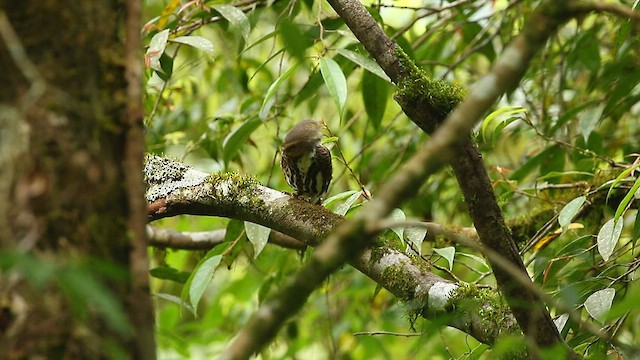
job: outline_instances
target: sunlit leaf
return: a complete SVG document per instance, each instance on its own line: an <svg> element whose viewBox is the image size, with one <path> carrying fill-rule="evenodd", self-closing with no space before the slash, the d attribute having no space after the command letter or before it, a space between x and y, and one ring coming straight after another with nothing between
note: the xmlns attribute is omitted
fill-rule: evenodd
<svg viewBox="0 0 640 360"><path fill-rule="evenodd" d="M197 308L200 300L205 290L212 281L215 269L220 263L222 259L222 255L215 255L208 258L206 257L198 264L192 275L191 281L189 285L189 301L195 310Z"/></svg>
<svg viewBox="0 0 640 360"><path fill-rule="evenodd" d="M342 56L360 66L384 80L389 83L391 83L391 81L382 68L374 61L368 57L362 54L347 49L341 48L336 51Z"/></svg>
<svg viewBox="0 0 640 360"><path fill-rule="evenodd" d="M197 36L181 36L170 40L170 41L185 44L201 50L209 55L213 56L214 52L214 48L213 43L209 40L203 37Z"/></svg>
<svg viewBox="0 0 640 360"><path fill-rule="evenodd" d="M640 189L640 177L638 177L634 184L625 196L618 206L615 213L614 218L617 222L626 210L628 206L633 199L637 197L638 189Z"/></svg>
<svg viewBox="0 0 640 360"><path fill-rule="evenodd" d="M399 208L395 208L391 213L388 218L390 220L393 222L404 222L406 219L405 213L400 209ZM404 226L396 226L391 228L392 231L398 236L400 240L404 242Z"/></svg>
<svg viewBox="0 0 640 360"><path fill-rule="evenodd" d="M620 237L623 226L623 218L616 222L613 218L605 223L600 230L597 236L597 247L599 252L604 260L607 262L613 252L618 241Z"/></svg>
<svg viewBox="0 0 640 360"><path fill-rule="evenodd" d="M566 204L560 212L558 216L558 222L560 226L565 231L567 226L568 226L579 211L586 200L586 196L579 196Z"/></svg>
<svg viewBox="0 0 640 360"><path fill-rule="evenodd" d="M407 227L404 231L404 235L407 241L412 244L413 248L417 250L418 254L421 255L422 253L422 244L427 233L427 229L423 227Z"/></svg>
<svg viewBox="0 0 640 360"><path fill-rule="evenodd" d="M609 189L606 197L608 201L608 199L611 193L617 186L617 185L630 176L630 174L640 167L640 163L638 163L631 166L622 171L613 181L609 181L602 185L601 188L603 188L609 185Z"/></svg>
<svg viewBox="0 0 640 360"><path fill-rule="evenodd" d="M273 105L275 101L275 95L277 91L282 84L294 71L299 64L296 64L291 66L281 75L272 83L267 91L261 107L259 112L259 116L262 121L266 120Z"/></svg>
<svg viewBox="0 0 640 360"><path fill-rule="evenodd" d="M449 270L452 270L454 261L455 251L455 247L447 247L443 248L435 248L432 250L447 260L449 265Z"/></svg>
<svg viewBox="0 0 640 360"><path fill-rule="evenodd" d="M242 36L245 42L247 42L250 31L250 23L247 17L244 12L235 7L231 5L213 5L213 8L223 16L230 24L233 32L235 32Z"/></svg>
<svg viewBox="0 0 640 360"><path fill-rule="evenodd" d="M516 114L522 113L526 113L526 109L520 106L507 106L496 110L491 113L483 120L481 125L480 134L484 142L488 142L494 138L495 130L502 123L508 121L508 123L503 125L498 129L500 130L510 123L519 119L517 118L510 118L509 116ZM489 130L492 125L494 130L489 134ZM494 121L498 121L497 125Z"/></svg>
<svg viewBox="0 0 640 360"><path fill-rule="evenodd" d="M254 250L254 259L261 253L265 246L268 241L271 230L270 228L257 224L245 221L244 224L247 237L253 246Z"/></svg>
<svg viewBox="0 0 640 360"><path fill-rule="evenodd" d="M610 309L615 295L615 289L611 288L608 288L597 291L588 297L584 303L585 308L590 315L601 323L604 323L606 319L606 316Z"/></svg>
<svg viewBox="0 0 640 360"><path fill-rule="evenodd" d="M563 314L553 320L559 332L562 332L569 318L569 314Z"/></svg>
<svg viewBox="0 0 640 360"><path fill-rule="evenodd" d="M164 29L166 30L161 31L154 35L150 42L150 44L145 55L145 62L146 66L150 68L159 72L163 71L160 63L160 59L165 50L169 35L169 29Z"/></svg>
<svg viewBox="0 0 640 360"><path fill-rule="evenodd" d="M339 113L342 113L347 99L347 83L343 72L339 65L331 58L324 57L320 59L320 67L323 78L331 96L339 109Z"/></svg>

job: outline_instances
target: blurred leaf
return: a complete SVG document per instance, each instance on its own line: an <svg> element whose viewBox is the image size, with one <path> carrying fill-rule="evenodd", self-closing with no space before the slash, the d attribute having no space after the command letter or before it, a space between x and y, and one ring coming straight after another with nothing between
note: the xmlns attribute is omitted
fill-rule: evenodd
<svg viewBox="0 0 640 360"><path fill-rule="evenodd" d="M324 57L320 59L320 67L322 75L329 92L337 106L340 114L342 114L347 98L347 83L343 72L339 65L331 58Z"/></svg>
<svg viewBox="0 0 640 360"><path fill-rule="evenodd" d="M560 226L564 231L579 211L586 200L586 196L581 196L572 200L564 206L560 212L558 217L558 221Z"/></svg>
<svg viewBox="0 0 640 360"><path fill-rule="evenodd" d="M303 31L301 29L299 24L293 22L288 19L283 19L279 25L279 31L284 43L285 51L290 54L299 61L304 61L306 50L313 45L313 40L304 35Z"/></svg>
<svg viewBox="0 0 640 360"><path fill-rule="evenodd" d="M271 292L271 291L274 287L275 280L275 276L271 275L261 284L261 285L258 291L258 304L262 304L267 297Z"/></svg>
<svg viewBox="0 0 640 360"><path fill-rule="evenodd" d="M161 31L154 35L150 42L150 44L145 55L145 62L146 66L150 68L159 72L162 72L163 70L160 64L160 59L165 50L169 35L169 29L164 29L166 30Z"/></svg>
<svg viewBox="0 0 640 360"><path fill-rule="evenodd" d="M323 205L325 206L333 204L335 202L345 199L349 197L355 193L359 193L359 191L353 190L347 190L349 191L342 192L330 197L323 201Z"/></svg>
<svg viewBox="0 0 640 360"><path fill-rule="evenodd" d="M181 271L178 270L169 266L164 265L149 270L150 275L156 278L160 279L169 280L183 284L189 279L190 273Z"/></svg>
<svg viewBox="0 0 640 360"><path fill-rule="evenodd" d="M253 246L254 250L254 259L261 253L265 246L268 240L271 230L270 228L257 224L246 221L244 223L247 237Z"/></svg>
<svg viewBox="0 0 640 360"><path fill-rule="evenodd" d="M175 11L181 4L181 0L170 0L165 6L162 11L158 21L157 26L160 28L164 28L168 20L173 15Z"/></svg>
<svg viewBox="0 0 640 360"><path fill-rule="evenodd" d="M634 227L632 233L632 247L636 248L635 247L636 242L640 237L640 211L637 211L635 215Z"/></svg>
<svg viewBox="0 0 640 360"><path fill-rule="evenodd" d="M181 36L170 40L170 41L179 43L191 46L200 50L212 56L214 55L214 48L213 43L209 40L203 37L197 36Z"/></svg>
<svg viewBox="0 0 640 360"><path fill-rule="evenodd" d="M205 290L212 281L215 269L220 263L222 259L222 255L214 255L209 257L205 256L197 265L191 276L188 286L189 290L189 301L193 307L197 312L198 304Z"/></svg>
<svg viewBox="0 0 640 360"><path fill-rule="evenodd" d="M391 93L391 89L388 83L373 75L368 72L363 72L362 83L362 92L363 100L366 112L373 125L376 130L380 128L383 116Z"/></svg>
<svg viewBox="0 0 640 360"><path fill-rule="evenodd" d="M274 97L277 91L282 84L293 72L297 68L298 64L295 64L290 67L271 84L266 94L259 112L259 116L262 121L266 120L268 116L272 106L274 105L275 99Z"/></svg>
<svg viewBox="0 0 640 360"><path fill-rule="evenodd" d="M618 206L615 213L614 218L617 222L619 220L626 210L628 206L634 198L637 198L638 190L640 187L640 177L638 177L631 188L627 193L623 199Z"/></svg>
<svg viewBox="0 0 640 360"><path fill-rule="evenodd" d="M615 289L611 288L608 288L597 291L588 297L584 303L585 308L590 315L601 323L605 322L607 313L611 308L612 303L615 296Z"/></svg>
<svg viewBox="0 0 640 360"><path fill-rule="evenodd" d="M482 122L480 133L484 142L492 141L503 128L514 121L518 120L520 118L508 117L512 115L522 113L526 113L526 109L520 106L507 106L496 110L489 114ZM490 134L487 132L491 125L493 128ZM493 124L497 119L500 119L497 124Z"/></svg>
<svg viewBox="0 0 640 360"><path fill-rule="evenodd" d="M239 126L226 136L223 142L223 155L225 164L228 164L235 157L242 145L244 145L247 140L250 136L263 122L257 118L253 117L246 120Z"/></svg>
<svg viewBox="0 0 640 360"><path fill-rule="evenodd" d="M331 143L336 142L340 139L338 137L334 136L333 137L329 137L322 140L321 143L321 144L325 145Z"/></svg>
<svg viewBox="0 0 640 360"><path fill-rule="evenodd" d="M447 247L443 248L435 248L432 250L447 260L449 265L449 270L453 269L454 258L455 254L455 247Z"/></svg>
<svg viewBox="0 0 640 360"><path fill-rule="evenodd" d="M600 230L597 236L597 244L598 250L602 257L604 261L608 261L615 248L616 245L620 237L623 226L623 218L616 222L613 218L605 223Z"/></svg>
<svg viewBox="0 0 640 360"><path fill-rule="evenodd" d="M406 219L405 213L400 209L399 208L395 208L390 214L387 220L391 220L393 222L404 222ZM392 227L391 229L398 237L403 243L404 241L404 226L395 226L397 227Z"/></svg>
<svg viewBox="0 0 640 360"><path fill-rule="evenodd" d="M348 211L352 206L360 197L360 192L358 191L353 191L351 195L348 197L346 201L337 206L334 212L335 213L342 216L345 216ZM350 191L349 192L341 193L343 194L347 194L352 192Z"/></svg>
<svg viewBox="0 0 640 360"><path fill-rule="evenodd" d="M213 5L212 7L224 17L230 24L233 32L237 33L242 36L245 42L248 42L248 38L250 31L250 23L244 12L235 7L231 5Z"/></svg>
<svg viewBox="0 0 640 360"><path fill-rule="evenodd" d="M361 54L344 48L341 48L336 51L345 58L362 67L371 73L376 75L381 79L390 84L391 84L391 81L382 68L373 60L366 56Z"/></svg>
<svg viewBox="0 0 640 360"><path fill-rule="evenodd" d="M73 266L61 269L56 274L57 281L59 286L70 299L74 306L74 310L80 314L84 314L90 309L95 309L110 328L123 336L130 336L132 329L122 304L116 296L114 292L101 281L95 278L93 273L86 268Z"/></svg>
<svg viewBox="0 0 640 360"><path fill-rule="evenodd" d="M197 316L197 315L193 307L189 304L185 302L179 297L171 294L165 293L156 293L152 296L174 303L187 310L195 316Z"/></svg>
<svg viewBox="0 0 640 360"><path fill-rule="evenodd" d="M586 111L582 113L582 116L580 116L579 129L583 137L585 142L587 142L591 133L600 119L602 118L603 111L605 106L601 105L596 107L587 109Z"/></svg>

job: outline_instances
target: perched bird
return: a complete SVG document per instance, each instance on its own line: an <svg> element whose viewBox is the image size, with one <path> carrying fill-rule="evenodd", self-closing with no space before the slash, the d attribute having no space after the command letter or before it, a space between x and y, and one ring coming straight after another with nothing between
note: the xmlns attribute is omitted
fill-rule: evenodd
<svg viewBox="0 0 640 360"><path fill-rule="evenodd" d="M321 144L322 132L322 121L307 119L299 122L286 134L282 147L281 165L286 181L296 192L297 196L315 204L320 204L328 189L332 176L332 169L331 154L328 148Z"/></svg>

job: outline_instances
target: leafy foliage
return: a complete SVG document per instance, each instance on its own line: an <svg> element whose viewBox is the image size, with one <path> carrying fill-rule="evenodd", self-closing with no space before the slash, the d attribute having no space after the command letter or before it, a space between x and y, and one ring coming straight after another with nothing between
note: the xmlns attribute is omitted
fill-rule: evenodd
<svg viewBox="0 0 640 360"><path fill-rule="evenodd" d="M345 216L357 211L365 197L360 195L361 185L375 197L381 185L428 137L404 116L393 100L390 81L326 4L309 2L250 2L221 4L208 1L147 1L146 99L149 151L174 155L204 171L235 170L254 175L261 184L290 192L280 172L278 150L285 132L303 118L323 119L336 143L329 142L334 156L334 178L326 206ZM547 293L582 312L582 321L593 322L625 341L640 337L633 322L638 310L624 300L627 294L636 294L639 262L635 247L640 231L637 203L640 181L636 169L640 128L636 121L640 111L640 44L628 20L595 13L567 24L536 58L522 83L503 97L475 133L492 177L494 188L505 215L514 224L529 224L528 231L519 235L524 259L537 284ZM162 353L189 356L196 354L216 355L266 295L278 288L300 264L296 252L263 245L267 233L222 219L176 218L162 221L161 225L182 230L229 228L222 250L215 249L205 255L176 251L156 254L154 291L160 293L158 311L158 337ZM279 358L296 357L405 358L459 357L472 359L509 346L509 338L493 351L462 334L422 320L414 325L420 337L356 336L358 332L381 330L411 332L401 303L351 268L342 270L314 295L299 317L293 318L266 357ZM445 1L438 7L374 3L367 8L428 76L469 86L482 75L523 25L538 1ZM460 226L471 226L454 177L447 169L431 177L416 196L395 212L395 220L416 219ZM425 260L465 281L490 286L496 285L480 254L412 230L394 227L393 232L419 249ZM579 323L552 309L570 346L589 356L616 350L584 330ZM200 317L181 310L187 302ZM617 312L615 318L605 315L612 306ZM185 270L192 273L183 288ZM182 303L171 297L183 292Z"/></svg>

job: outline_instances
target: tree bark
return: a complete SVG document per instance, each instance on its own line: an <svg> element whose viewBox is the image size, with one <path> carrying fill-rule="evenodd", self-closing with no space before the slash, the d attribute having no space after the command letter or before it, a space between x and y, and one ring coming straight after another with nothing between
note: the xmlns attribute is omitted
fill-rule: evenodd
<svg viewBox="0 0 640 360"><path fill-rule="evenodd" d="M136 214L143 211L141 175L143 146L139 98L127 103L128 96L140 96L134 85L140 81L140 71L130 66L127 81L125 75L125 50L121 28L125 21L122 1L72 2L46 1L10 1L0 8L0 68L0 128L2 138L10 139L18 145L1 158L0 184L6 206L0 208L1 241L0 258L4 266L0 278L0 303L2 307L0 352L10 358L76 358L89 359L109 357L148 359L155 358L151 301L148 295L147 254L140 254L140 244L145 242L144 217ZM132 47L140 47L138 26L136 32L126 31ZM127 11L135 10L135 1L131 1Z"/></svg>

